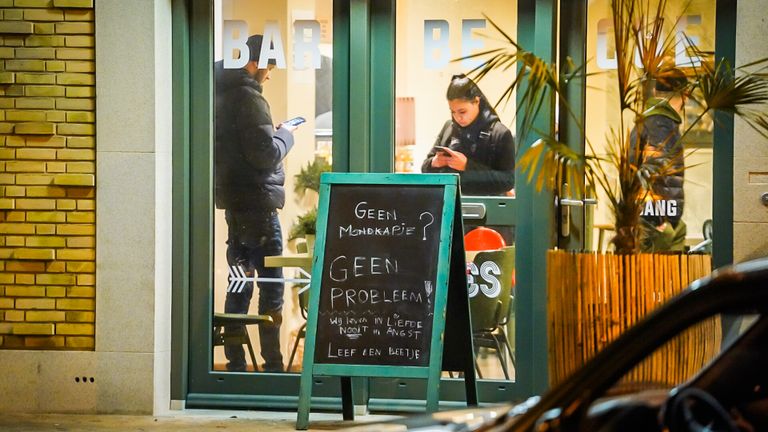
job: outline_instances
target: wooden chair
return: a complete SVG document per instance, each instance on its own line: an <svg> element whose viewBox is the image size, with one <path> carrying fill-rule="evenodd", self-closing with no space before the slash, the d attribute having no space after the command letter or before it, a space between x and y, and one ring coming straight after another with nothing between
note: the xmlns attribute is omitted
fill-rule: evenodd
<svg viewBox="0 0 768 432"><path fill-rule="evenodd" d="M234 345L238 344L247 346L251 361L255 371L259 370L258 365L246 325L273 323L272 317L267 315L253 315L241 314L215 313L213 317L213 346Z"/></svg>

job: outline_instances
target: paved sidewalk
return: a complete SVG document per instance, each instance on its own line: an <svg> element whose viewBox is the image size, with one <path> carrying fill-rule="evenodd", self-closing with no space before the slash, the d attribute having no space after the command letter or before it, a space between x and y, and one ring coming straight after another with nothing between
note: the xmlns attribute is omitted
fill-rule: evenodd
<svg viewBox="0 0 768 432"><path fill-rule="evenodd" d="M173 411L167 415L157 416L103 415L47 414L23 414L3 413L0 417L0 431L11 432L52 431L59 432L101 432L134 431L179 431L275 432L294 431L296 413L287 412L235 411L193 410ZM310 431L320 431L337 430L362 424L392 419L398 416L373 415L356 416L355 421L344 422L341 418L341 413L310 413Z"/></svg>

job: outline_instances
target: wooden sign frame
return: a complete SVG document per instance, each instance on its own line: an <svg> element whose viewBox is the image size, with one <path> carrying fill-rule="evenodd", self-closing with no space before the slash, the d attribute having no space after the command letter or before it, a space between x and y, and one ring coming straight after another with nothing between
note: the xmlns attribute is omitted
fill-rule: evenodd
<svg viewBox="0 0 768 432"><path fill-rule="evenodd" d="M354 419L352 403L351 377L382 377L427 378L426 412L438 411L441 371L459 371L464 373L467 402L470 406L477 405L477 396L474 352L472 340L463 238L463 232L458 176L454 174L397 174L361 173L324 173L321 178L317 225L316 246L313 261L308 314L296 429L303 430L308 429L313 375L339 376L341 380L343 419L350 420ZM427 186L443 188L443 199L439 250L437 258L437 272L434 290L434 306L428 367L366 364L345 364L315 363L315 357L320 299L328 230L331 190L337 185L380 185L394 188Z"/></svg>

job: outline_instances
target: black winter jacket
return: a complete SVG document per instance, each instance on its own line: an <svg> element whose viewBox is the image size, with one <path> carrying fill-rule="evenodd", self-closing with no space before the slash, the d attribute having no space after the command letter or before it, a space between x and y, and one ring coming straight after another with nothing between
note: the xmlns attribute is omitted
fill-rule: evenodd
<svg viewBox="0 0 768 432"><path fill-rule="evenodd" d="M657 226L666 220L676 225L683 215L684 201L684 149L679 129L682 120L680 116L669 104L666 100L655 98L650 98L644 113L642 126L633 129L630 136L633 151L637 143L637 130L641 131L641 148L638 154L642 155L644 145L653 145L658 151L659 155L644 158L643 163L647 172L656 173L651 175L652 179L651 186L654 200L676 201L676 215L663 217L647 215L642 216L647 221Z"/></svg>
<svg viewBox="0 0 768 432"><path fill-rule="evenodd" d="M292 134L288 130L274 128L268 103L262 94L262 86L243 69L224 69L221 61L215 64L215 203L218 208L229 209L257 209L272 210L283 207L285 200L284 184L285 178L282 161L294 143Z"/></svg>
<svg viewBox="0 0 768 432"><path fill-rule="evenodd" d="M432 160L438 150L433 146L422 165L422 172L429 173L459 173L462 193L469 195L503 195L514 187L515 147L512 135L508 128L501 123L498 117L487 108L482 110L474 122L466 127L462 127L452 120L446 122L437 138L435 146L444 146L460 152L467 156L467 164L464 172L460 172L447 167L435 168L431 166Z"/></svg>

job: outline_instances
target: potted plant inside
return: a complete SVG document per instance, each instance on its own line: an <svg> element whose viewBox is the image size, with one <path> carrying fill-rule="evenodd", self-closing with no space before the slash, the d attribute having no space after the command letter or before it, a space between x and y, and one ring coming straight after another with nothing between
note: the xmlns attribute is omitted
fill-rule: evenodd
<svg viewBox="0 0 768 432"><path fill-rule="evenodd" d="M517 65L519 70L503 98L518 91L518 141L524 141L542 107L558 104L578 124L587 152L575 152L560 140L556 130L534 130L540 138L518 158L528 182L535 182L536 187L557 190L565 183L583 197L597 191L608 201L616 232L611 241L615 250L613 254L550 252L548 259L548 299L550 355L550 381L557 382L580 365L643 315L697 278L711 272L707 257L678 254L642 254L655 228L639 216L649 200L654 198L654 184L682 173L681 154L674 152L660 153L660 147L673 144L670 139L682 141L699 121L715 112L731 113L743 119L761 134L768 137L768 82L765 75L749 69L766 65L768 58L734 70L725 60L713 60L711 53L703 53L686 36L685 47L703 61L687 65L685 83L674 89L700 108L699 112L678 135L663 142L654 141L648 134L654 126L652 117L669 100L649 99L651 89L674 81L679 71L667 61L678 40L673 35L676 19L667 20L667 2L663 0L654 3L643 0L610 0L617 69L613 82L617 95L618 122L604 138L605 152L598 151L565 99L566 88L573 78L586 76L586 66L571 66L561 75L558 68L522 48L491 20L492 24L507 41L510 47L478 54L485 62L469 74L481 80L489 71ZM662 383L678 371L673 366L668 372L650 368L645 374ZM701 349L717 350L719 337L717 332ZM677 354L668 352L668 360Z"/></svg>
<svg viewBox="0 0 768 432"><path fill-rule="evenodd" d="M303 198L307 195L307 191L312 191L316 194L319 193L321 173L331 171L331 165L323 158L317 158L301 168L300 172L294 176L295 180L294 191L297 197ZM313 250L316 231L317 207L317 198L315 196L309 210L298 216L290 230L288 241L304 238L306 241L307 252Z"/></svg>

